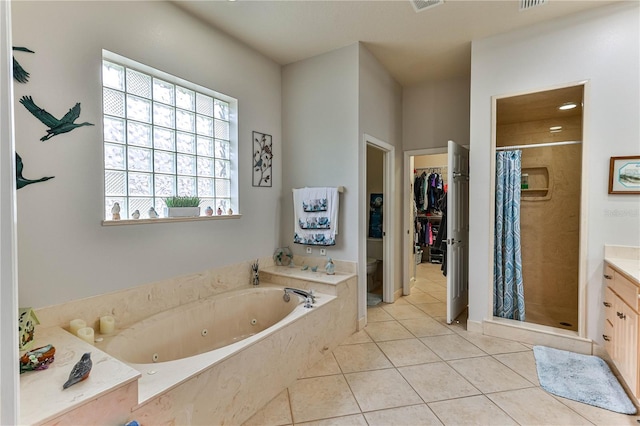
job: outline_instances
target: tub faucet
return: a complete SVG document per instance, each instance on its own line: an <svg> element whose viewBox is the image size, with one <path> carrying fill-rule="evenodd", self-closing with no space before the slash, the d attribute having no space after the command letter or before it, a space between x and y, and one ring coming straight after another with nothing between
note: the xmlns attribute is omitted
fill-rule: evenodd
<svg viewBox="0 0 640 426"><path fill-rule="evenodd" d="M286 287L288 288L284 288L284 293L283 298L287 303L290 299L290 293L294 293L304 298L308 305L308 300L310 300L311 304L315 303L315 297L312 289L308 292L304 290L293 288Z"/></svg>

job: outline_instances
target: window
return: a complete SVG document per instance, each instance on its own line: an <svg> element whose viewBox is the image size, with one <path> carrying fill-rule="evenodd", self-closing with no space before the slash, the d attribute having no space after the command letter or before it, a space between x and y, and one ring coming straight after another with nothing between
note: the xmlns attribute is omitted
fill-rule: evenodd
<svg viewBox="0 0 640 426"><path fill-rule="evenodd" d="M111 210L115 202L119 202L121 219L130 219L135 210L140 211L140 218L147 218L149 209L153 206L160 216L164 216L165 198L173 195L199 196L202 216L207 205L226 214L230 208L237 212L237 168L233 165L237 146L237 121L229 119L236 116L238 102L234 99L103 50L102 82L103 88L104 170L105 220L112 219Z"/></svg>

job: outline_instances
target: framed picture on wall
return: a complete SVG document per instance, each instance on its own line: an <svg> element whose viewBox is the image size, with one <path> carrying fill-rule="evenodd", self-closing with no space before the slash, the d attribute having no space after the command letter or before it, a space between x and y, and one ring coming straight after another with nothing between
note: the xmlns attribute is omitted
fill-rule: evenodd
<svg viewBox="0 0 640 426"><path fill-rule="evenodd" d="M383 238L383 217L382 213L383 201L383 193L370 193L370 204L369 225L368 238Z"/></svg>
<svg viewBox="0 0 640 426"><path fill-rule="evenodd" d="M640 156L622 156L618 157L610 157L609 180L609 194L640 194Z"/></svg>

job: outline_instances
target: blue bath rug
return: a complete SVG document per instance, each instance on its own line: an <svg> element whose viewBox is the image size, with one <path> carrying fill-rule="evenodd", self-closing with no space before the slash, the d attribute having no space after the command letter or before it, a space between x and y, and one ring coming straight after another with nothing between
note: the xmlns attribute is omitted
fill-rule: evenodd
<svg viewBox="0 0 640 426"><path fill-rule="evenodd" d="M540 384L543 389L552 394L569 399L623 414L636 414L637 410L604 360L596 356L585 355L543 346L534 346L533 350Z"/></svg>

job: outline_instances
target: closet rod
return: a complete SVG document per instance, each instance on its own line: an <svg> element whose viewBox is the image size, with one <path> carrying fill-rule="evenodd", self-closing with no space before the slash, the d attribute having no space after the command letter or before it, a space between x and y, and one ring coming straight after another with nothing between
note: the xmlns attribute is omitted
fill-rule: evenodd
<svg viewBox="0 0 640 426"><path fill-rule="evenodd" d="M562 141L560 142L554 142L537 144L521 145L506 146L496 147L496 151L520 149L537 148L548 147L566 145L579 144L583 141Z"/></svg>
<svg viewBox="0 0 640 426"><path fill-rule="evenodd" d="M415 168L416 171L422 171L427 170L431 171L436 169L440 170L445 169L449 166L445 165L443 166L433 166L429 167Z"/></svg>

